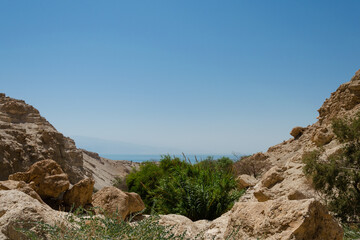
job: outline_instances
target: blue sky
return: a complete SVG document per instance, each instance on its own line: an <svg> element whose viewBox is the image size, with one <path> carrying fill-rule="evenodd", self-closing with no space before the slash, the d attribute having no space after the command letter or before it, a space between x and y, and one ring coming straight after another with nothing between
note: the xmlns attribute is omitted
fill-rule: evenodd
<svg viewBox="0 0 360 240"><path fill-rule="evenodd" d="M342 83L347 82L360 66L360 32L359 1L266 1L215 1L209 0L155 1L68 1L15 1L5 0L0 2L0 91L12 97L22 99L34 106L61 132L76 139L99 139L155 148L150 153L184 152L189 153L249 153L266 150L270 146L290 138L289 132L295 125L306 126L316 121L317 110L325 99ZM137 153L132 146L131 151L113 149L111 153ZM80 140L76 145L86 147L87 142ZM94 145L91 150L99 151Z"/></svg>

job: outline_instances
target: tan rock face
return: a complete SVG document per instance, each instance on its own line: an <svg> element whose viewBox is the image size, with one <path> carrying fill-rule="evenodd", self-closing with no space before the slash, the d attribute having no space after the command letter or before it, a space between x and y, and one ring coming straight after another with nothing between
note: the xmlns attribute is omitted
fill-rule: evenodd
<svg viewBox="0 0 360 240"><path fill-rule="evenodd" d="M92 203L92 195L95 181L93 180L94 179L86 178L75 184L72 188L65 192L65 193L63 197L64 202L69 206L73 206L76 208L80 206L85 206Z"/></svg>
<svg viewBox="0 0 360 240"><path fill-rule="evenodd" d="M316 146L320 147L331 142L334 137L334 134L330 132L329 132L327 128L319 128L321 129L317 129L313 135L312 140Z"/></svg>
<svg viewBox="0 0 360 240"><path fill-rule="evenodd" d="M277 239L282 240L289 239L338 240L342 239L343 232L341 228L328 213L323 205L313 199L288 201L279 199L275 201L259 202L240 202L235 205L230 214L230 220L225 235L228 235L235 230L240 229L236 234L236 239Z"/></svg>
<svg viewBox="0 0 360 240"><path fill-rule="evenodd" d="M95 181L95 186L98 190L105 186L112 186L111 181L116 177L124 177L131 171L132 167L136 167L136 163L125 161L114 161L101 158L98 154L89 152L81 149L77 149L73 140L60 133L44 118L40 114L38 110L21 100L11 98L0 92L0 181L8 179L8 176L17 172L24 172L33 164L38 161L48 159L52 159L57 162L68 176L70 183L74 184L87 177L93 177Z"/></svg>
<svg viewBox="0 0 360 240"><path fill-rule="evenodd" d="M59 164L52 160L48 159L37 162L31 166L27 172L21 172L13 174L9 176L9 180L23 181L30 184L28 185L37 192L42 198L46 198L51 197L56 198L62 193L66 191L69 187L70 183L66 174L62 170Z"/></svg>
<svg viewBox="0 0 360 240"><path fill-rule="evenodd" d="M133 168L138 168L140 164L135 162L118 160L112 160L100 157L97 153L90 152L88 151L82 150L83 154L84 163L84 167L92 174L92 178L96 181L94 187L98 190L104 187L111 186L113 185L112 181L117 177L123 179L130 173ZM126 186L120 190L127 191Z"/></svg>
<svg viewBox="0 0 360 240"><path fill-rule="evenodd" d="M0 191L3 190L17 190L25 193L35 199L39 201L40 203L45 204L41 198L29 185L22 181L6 180L8 181L0 181Z"/></svg>
<svg viewBox="0 0 360 240"><path fill-rule="evenodd" d="M254 185L258 182L255 177L248 175L245 174L238 176L236 180L238 184L238 189L243 189L249 187L256 186Z"/></svg>
<svg viewBox="0 0 360 240"><path fill-rule="evenodd" d="M48 159L52 159L56 161L68 175L70 180L73 184L84 178L88 173L84 168L81 150L77 149L73 140L65 137L60 133L48 122L40 114L38 110L22 101L11 98L1 94L0 99L0 180L6 180L10 174L26 171L32 164L40 160Z"/></svg>
<svg viewBox="0 0 360 240"><path fill-rule="evenodd" d="M34 229L34 226L39 222L43 222L51 225L58 224L66 224L66 218L65 220L66 213L62 212L55 211L46 205L34 200L33 198L26 194L20 191L16 190L9 190L7 191L0 191L0 239L13 240L27 239L24 235L16 230L18 228L30 228ZM38 232L40 234L42 233Z"/></svg>
<svg viewBox="0 0 360 240"><path fill-rule="evenodd" d="M92 205L94 206L97 213L103 213L107 214L111 216L113 214L118 213L123 221L130 213L141 211L146 208L139 195L135 193L126 193L114 187L105 187L94 194L92 200Z"/></svg>

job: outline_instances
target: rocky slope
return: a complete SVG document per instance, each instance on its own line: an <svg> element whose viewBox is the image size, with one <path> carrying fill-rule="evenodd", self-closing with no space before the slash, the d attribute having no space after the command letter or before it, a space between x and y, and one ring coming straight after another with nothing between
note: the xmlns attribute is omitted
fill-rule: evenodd
<svg viewBox="0 0 360 240"><path fill-rule="evenodd" d="M117 176L123 177L137 164L124 161L119 162L101 158L97 154L76 148L75 142L71 139L58 132L46 119L41 116L38 110L22 101L5 96L5 94L0 94L0 180L6 180L10 174L24 171L34 163L40 160L49 159L55 160L69 177L70 183L74 184L85 177L93 176L95 180L95 188L99 189L105 186L111 185L111 181Z"/></svg>
<svg viewBox="0 0 360 240"><path fill-rule="evenodd" d="M52 225L58 224L68 230L71 228L77 229L80 227L70 219L81 220L71 213L64 213L74 208L82 207L86 209L94 209L100 219L105 215L113 216L112 215L118 213L119 220L125 220L129 215L144 209L145 205L138 194L124 192L117 188L113 187L106 187L93 194L94 182L93 178L86 178L75 184L70 188L70 184L67 174L65 174L58 163L51 159L47 159L36 162L25 172L18 172L9 176L9 180L4 181L0 181L0 240L4 239L8 240L29 239L22 233L16 229L31 230L37 232L42 238L47 239L43 228L39 227L39 222Z"/></svg>
<svg viewBox="0 0 360 240"><path fill-rule="evenodd" d="M163 224L180 223L176 229L179 233L186 229L189 236L193 236L202 230L207 238L223 239L235 230L236 239L342 239L342 230L339 225L326 210L322 203L321 196L314 191L309 181L302 172L303 165L301 161L303 153L320 147L324 149L324 156L329 155L339 149L340 144L335 138L332 132L331 123L333 119L349 116L354 116L360 109L360 69L349 82L343 84L327 99L319 110L318 122L306 127L295 127L291 132L292 138L277 145L270 147L267 152L255 154L249 158L255 161L262 161L267 168L265 172L249 185L252 185L231 210L212 222L202 220L194 222L182 216L172 215L162 216ZM243 177L242 181L250 178Z"/></svg>

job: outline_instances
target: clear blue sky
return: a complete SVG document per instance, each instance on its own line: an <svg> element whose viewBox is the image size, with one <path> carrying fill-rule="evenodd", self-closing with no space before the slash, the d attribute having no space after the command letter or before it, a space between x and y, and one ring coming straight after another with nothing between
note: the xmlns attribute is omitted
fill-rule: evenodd
<svg viewBox="0 0 360 240"><path fill-rule="evenodd" d="M34 106L60 131L70 137L79 136L160 148L162 153L180 150L189 153L249 153L266 150L270 146L290 138L289 132L295 125L306 126L316 121L317 110L325 99L342 83L347 82L360 66L360 18L359 13L360 1L290 1L286 0L240 1L185 0L119 1L62 0L56 1L18 1L2 0L0 6L0 91L12 97L22 99Z"/></svg>

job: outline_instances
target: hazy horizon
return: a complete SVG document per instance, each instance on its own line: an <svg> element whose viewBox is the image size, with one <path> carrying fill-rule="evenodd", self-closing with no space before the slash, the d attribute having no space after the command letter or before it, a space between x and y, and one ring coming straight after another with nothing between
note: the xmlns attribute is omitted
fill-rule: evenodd
<svg viewBox="0 0 360 240"><path fill-rule="evenodd" d="M247 1L235 0L225 1L117 1L113 0L105 1L82 0L76 1L19 1L0 1L0 76L1 86L0 91L11 97L24 100L35 107L59 132L71 137L81 136L95 141L76 140L79 147L90 146L91 150L123 153L136 152L176 152L214 154L235 152L244 154L265 151L271 146L290 138L289 133L294 126L306 126L316 122L317 110L339 85L349 80L360 67L358 58L360 51L358 41L360 34L358 11L360 2L355 0L341 1Z"/></svg>

